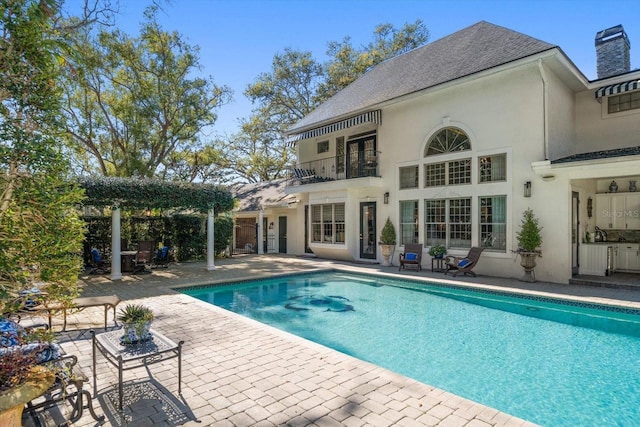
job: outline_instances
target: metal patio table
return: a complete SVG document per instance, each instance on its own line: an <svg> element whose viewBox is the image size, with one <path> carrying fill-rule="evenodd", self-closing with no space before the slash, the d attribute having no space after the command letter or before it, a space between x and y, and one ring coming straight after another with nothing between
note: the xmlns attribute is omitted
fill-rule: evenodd
<svg viewBox="0 0 640 427"><path fill-rule="evenodd" d="M123 371L155 364L167 359L178 358L178 394L181 395L181 375L182 347L184 340L178 343L151 329L151 339L132 344L123 345L121 341L124 331L120 329L98 334L91 330L93 347L93 381L94 395L97 395L96 358L97 350L105 357L107 361L118 369L118 379L119 411L123 406Z"/></svg>

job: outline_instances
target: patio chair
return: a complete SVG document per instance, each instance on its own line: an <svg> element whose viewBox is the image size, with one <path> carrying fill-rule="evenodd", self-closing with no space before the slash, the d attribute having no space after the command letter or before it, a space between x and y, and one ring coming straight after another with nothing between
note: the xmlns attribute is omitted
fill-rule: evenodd
<svg viewBox="0 0 640 427"><path fill-rule="evenodd" d="M421 262L422 258L423 244L413 244L407 243L404 248L404 252L400 254L400 259L399 257L400 264L399 271L406 267L407 265L416 267L419 272L421 269Z"/></svg>
<svg viewBox="0 0 640 427"><path fill-rule="evenodd" d="M91 254L91 261L90 265L93 269L88 273L93 274L109 274L111 265L109 261L104 259L97 248L92 248L90 252Z"/></svg>
<svg viewBox="0 0 640 427"><path fill-rule="evenodd" d="M169 260L170 256L169 251L169 246L164 246L156 250L156 253L152 263L151 268L156 268L161 267L168 268Z"/></svg>
<svg viewBox="0 0 640 427"><path fill-rule="evenodd" d="M152 263L155 246L155 242L152 240L147 241L139 241L137 249L136 262L134 273L143 274L151 271L146 269L146 265L150 265Z"/></svg>
<svg viewBox="0 0 640 427"><path fill-rule="evenodd" d="M452 271L455 278L461 272L465 275L471 275L476 278L476 274L472 270L478 263L480 256L484 249L480 247L472 247L466 256L461 258L460 257L448 256L445 259L446 270L445 271L445 275Z"/></svg>

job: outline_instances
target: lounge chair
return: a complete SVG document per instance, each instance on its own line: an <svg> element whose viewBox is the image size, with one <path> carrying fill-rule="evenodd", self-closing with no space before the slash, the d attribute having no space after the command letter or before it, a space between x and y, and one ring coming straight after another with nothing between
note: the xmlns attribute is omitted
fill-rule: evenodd
<svg viewBox="0 0 640 427"><path fill-rule="evenodd" d="M406 269L406 265L415 266L419 272L421 269L421 262L422 258L423 244L411 244L407 243L404 247L404 252L400 254L400 259L399 257L400 265L399 270Z"/></svg>
<svg viewBox="0 0 640 427"><path fill-rule="evenodd" d="M484 249L480 247L472 247L465 257L446 256L445 261L446 268L445 275L452 271L455 278L460 271L465 275L471 275L476 278L476 274L472 270L478 263L480 256Z"/></svg>

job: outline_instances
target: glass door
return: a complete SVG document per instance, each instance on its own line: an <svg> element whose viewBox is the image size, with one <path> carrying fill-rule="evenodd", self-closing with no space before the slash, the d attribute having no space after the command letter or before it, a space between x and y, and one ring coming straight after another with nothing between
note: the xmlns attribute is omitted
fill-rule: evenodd
<svg viewBox="0 0 640 427"><path fill-rule="evenodd" d="M364 259L376 259L376 246L377 242L376 233L376 202L364 202L360 204L360 257Z"/></svg>

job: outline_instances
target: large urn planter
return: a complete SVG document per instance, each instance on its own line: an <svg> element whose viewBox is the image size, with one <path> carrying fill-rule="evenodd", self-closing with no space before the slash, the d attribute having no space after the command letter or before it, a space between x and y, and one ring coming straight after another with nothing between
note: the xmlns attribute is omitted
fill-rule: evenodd
<svg viewBox="0 0 640 427"><path fill-rule="evenodd" d="M536 258L540 255L536 252L521 252L520 255L521 259L520 264L524 270L524 274L520 280L526 282L535 282L536 280L533 271L536 266Z"/></svg>
<svg viewBox="0 0 640 427"><path fill-rule="evenodd" d="M43 367L35 367L27 379L22 383L10 389L3 391L0 395L0 426L5 427L18 427L22 426L22 415L25 404L38 397L44 394L54 381L55 376L53 372Z"/></svg>
<svg viewBox="0 0 640 427"><path fill-rule="evenodd" d="M393 252L393 250L395 246L393 245L386 245L382 244L381 247L383 259L382 266L388 266L392 265L390 259Z"/></svg>

